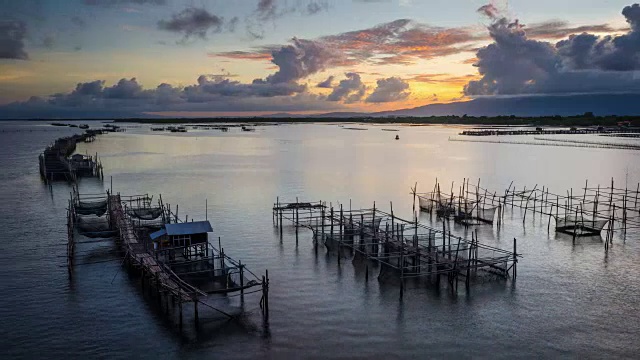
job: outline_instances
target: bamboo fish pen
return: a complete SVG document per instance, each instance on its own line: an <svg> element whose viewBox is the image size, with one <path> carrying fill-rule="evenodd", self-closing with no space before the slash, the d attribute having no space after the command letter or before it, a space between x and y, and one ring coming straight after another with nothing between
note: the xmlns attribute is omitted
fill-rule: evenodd
<svg viewBox="0 0 640 360"><path fill-rule="evenodd" d="M457 290L459 278L463 278L468 289L473 278L480 272L491 273L503 278L516 279L518 257L515 238L513 251L500 249L480 243L476 233L469 239L453 235L444 222L441 230L418 223L417 216L412 220L406 220L394 215L392 203L390 212L385 212L374 206L369 209L346 210L341 206L335 207L324 202L309 202L281 203L279 198L273 206L273 218L274 226L278 226L281 234L285 221L290 222L296 228L296 241L298 241L298 228L312 229L315 244L324 244L328 250L342 254L344 250L353 255L353 262L360 261L364 263L367 279L371 267L377 267L379 280L399 281L400 285L400 297L404 296L405 280L412 279L423 282L440 284L442 277L447 280L453 293ZM339 263L342 256L338 256Z"/></svg>

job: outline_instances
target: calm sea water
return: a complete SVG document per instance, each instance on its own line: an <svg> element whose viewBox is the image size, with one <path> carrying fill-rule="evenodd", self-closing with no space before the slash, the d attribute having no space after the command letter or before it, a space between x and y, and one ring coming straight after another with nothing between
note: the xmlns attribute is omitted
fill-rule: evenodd
<svg viewBox="0 0 640 360"><path fill-rule="evenodd" d="M618 238L607 255L600 239L581 239L574 245L569 237L547 232L547 218L528 215L524 227L520 210L507 210L503 229L483 225L479 230L481 242L511 250L514 236L523 255L518 265L518 281L489 281L453 296L446 285L408 289L401 303L397 286L380 282L373 275L366 282L363 271L327 252L324 247L314 248L310 233L301 232L297 247L293 230L287 227L281 240L272 223L271 208L277 196L282 200L324 200L355 208L374 204L387 210L391 201L398 215L411 218L410 188L417 181L419 191L429 191L437 178L444 184L456 181L456 190L465 177L502 193L512 180L518 188L544 185L559 193L589 184L609 184L613 176L617 185L634 187L640 179L640 152L620 150L448 142L461 129L452 127L363 126L368 131L350 131L335 125L288 125L259 127L256 132L191 131L185 134L151 133L147 126L131 127L127 132L100 136L96 142L79 146L79 152L99 153L104 165L105 183L90 178L80 181L80 192L96 192L109 188L112 175L114 191L124 194L161 194L165 203L180 204L180 215L202 220L205 216L205 198L208 203L208 216L227 253L260 274L268 268L271 280L269 326L262 323L257 297L247 296L242 320L229 322L201 309L202 325L197 331L192 322L192 308L185 306L185 328L179 331L175 312L167 318L154 300L143 293L138 279L123 270L112 242L79 245L76 263L95 263L75 267L73 280L67 277L65 211L71 187L56 182L51 190L39 180L37 155L56 138L74 133L73 129L59 128L36 122L3 122L0 126L0 326L0 352L3 358L385 358L603 358L637 358L640 350L640 233L631 231L624 241ZM236 302L218 299L220 308L238 312ZM457 234L465 235L465 229L451 226ZM385 132L381 128L396 128L400 132Z"/></svg>

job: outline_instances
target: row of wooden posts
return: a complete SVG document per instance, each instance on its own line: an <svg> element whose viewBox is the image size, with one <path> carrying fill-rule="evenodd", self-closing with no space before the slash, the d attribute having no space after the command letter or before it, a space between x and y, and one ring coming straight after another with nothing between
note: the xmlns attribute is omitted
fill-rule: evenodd
<svg viewBox="0 0 640 360"><path fill-rule="evenodd" d="M504 268L494 267L503 271L505 276L510 269L514 280L517 273L515 269L518 255L515 251L515 238L514 240L514 253L480 244L475 234L470 242L454 236L447 229L444 220L442 230L432 229L417 222L417 213L412 223L394 216L392 203L390 215L376 208L375 203L373 209L345 210L340 206L339 214L332 206L328 207L322 201L311 203L305 202L281 203L278 197L273 209L273 223L277 225L282 237L284 220L291 221L295 227L296 243L298 243L298 228L303 227L313 230L317 244L319 237L329 248L337 238L338 248L345 247L355 250L355 254L362 254L368 259L376 261L382 265L388 265L400 272L401 283L400 287L401 297L404 291L404 278L436 274L436 280L439 285L440 274L447 274L453 289L457 282L460 247L462 243L469 248L468 262L474 261L474 266L470 263L466 265L468 271L486 266L490 268L493 260L513 264L507 268L508 264ZM430 264L434 255L436 270L423 273L418 264L425 255ZM479 248L495 252L501 255L491 259L478 260L477 253ZM442 262L438 261L438 247L431 243L437 234L442 234ZM345 237L354 236L354 223L361 234L361 244L356 244L352 238L350 243ZM414 230L412 245L404 241L412 242L404 237L405 225ZM380 229L376 219L382 220L383 216L387 221L384 230ZM418 244L420 238L428 239L429 245L424 248ZM375 243L366 244L363 239L365 235L373 237ZM458 241L457 249L452 248L451 243L452 236ZM393 257L399 260L398 265L392 265L387 261ZM388 252L393 248L399 248L399 255ZM382 255L378 256L378 244L384 249ZM373 252L363 251L367 246L373 247ZM368 278L368 264L366 264L365 277ZM418 234L419 229L430 234ZM380 234L384 242L376 240ZM300 212L309 214L300 218ZM407 258L412 261L413 266L406 262ZM464 282L469 285L469 275ZM354 217L360 218L360 222L354 221ZM449 251L446 242L449 237ZM404 272L413 268L414 272ZM338 264L342 256L338 256ZM337 227L337 234L333 227ZM328 230L328 236L324 229Z"/></svg>

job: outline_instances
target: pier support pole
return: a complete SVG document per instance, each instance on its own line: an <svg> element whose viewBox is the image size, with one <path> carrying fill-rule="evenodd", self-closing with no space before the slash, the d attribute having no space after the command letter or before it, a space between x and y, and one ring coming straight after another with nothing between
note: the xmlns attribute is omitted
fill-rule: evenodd
<svg viewBox="0 0 640 360"><path fill-rule="evenodd" d="M321 234L320 232L321 240L325 241L324 240L324 234L325 228L324 230L325 222L325 209L323 206L321 209ZM316 239L316 243L317 245L317 241ZM321 204L322 206L322 201Z"/></svg>
<svg viewBox="0 0 640 360"><path fill-rule="evenodd" d="M513 247L513 279L515 282L517 275L517 261L516 242L516 238L514 238Z"/></svg>
<svg viewBox="0 0 640 360"><path fill-rule="evenodd" d="M240 288L241 296L241 301L243 305L244 303L244 264L243 266L240 260L238 265L239 269L240 280L240 284L241 290Z"/></svg>
<svg viewBox="0 0 640 360"><path fill-rule="evenodd" d="M197 295L194 295L194 318L196 326L197 326L199 321L198 306L198 300Z"/></svg>
<svg viewBox="0 0 640 360"><path fill-rule="evenodd" d="M268 270L265 271L264 290L264 300L265 314L267 321L269 318L269 283Z"/></svg>
<svg viewBox="0 0 640 360"><path fill-rule="evenodd" d="M182 291L179 287L178 289L178 296L179 316L179 325L180 329L182 329L183 321L182 302Z"/></svg>
<svg viewBox="0 0 640 360"><path fill-rule="evenodd" d="M400 299L402 302L404 290L404 246L401 242L401 251L400 270Z"/></svg>

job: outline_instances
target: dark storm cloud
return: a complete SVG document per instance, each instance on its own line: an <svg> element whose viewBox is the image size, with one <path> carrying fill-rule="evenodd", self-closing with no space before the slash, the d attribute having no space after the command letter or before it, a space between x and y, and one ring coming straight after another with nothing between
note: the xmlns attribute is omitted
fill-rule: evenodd
<svg viewBox="0 0 640 360"><path fill-rule="evenodd" d="M76 107L97 105L96 100L101 98L103 95L103 91L104 81L100 80L99 80L77 84L75 89L69 93L59 93L51 95L47 100L43 99L48 105L64 107ZM28 102L25 106L29 106ZM35 98L30 99L34 100Z"/></svg>
<svg viewBox="0 0 640 360"><path fill-rule="evenodd" d="M482 79L470 81L464 88L466 95L499 95L616 92L633 92L640 91L640 80L632 70L640 69L638 53L640 49L640 38L638 38L638 28L640 17L639 5L625 7L623 14L631 26L631 30L625 35L600 37L592 34L585 33L571 37L554 45L548 42L535 40L528 38L525 28L517 21L510 21L505 18L495 18L488 30L493 43L478 50L476 64Z"/></svg>
<svg viewBox="0 0 640 360"><path fill-rule="evenodd" d="M89 116L109 117L139 116L147 112L174 111L279 111L335 110L343 105L329 102L322 96L301 92L305 87L290 82L275 85L259 81L248 84L203 75L199 77L196 84L184 87L179 87L163 83L152 89L143 89L135 79L123 79L113 86L104 87L104 81L99 80L85 83L79 83L74 90L68 93L55 94L45 98L33 97L27 101L14 103L0 107L0 117L21 118L68 116L78 117Z"/></svg>
<svg viewBox="0 0 640 360"><path fill-rule="evenodd" d="M329 76L327 79L317 84L316 87L321 88L333 88L333 81L335 77L333 76Z"/></svg>
<svg viewBox="0 0 640 360"><path fill-rule="evenodd" d="M556 45L558 52L563 58L565 65L577 69L594 69L620 71L640 70L640 5L634 4L635 5L625 7L622 12L630 26L630 31L624 35L599 37L586 33L572 36L567 40L561 41Z"/></svg>
<svg viewBox="0 0 640 360"><path fill-rule="evenodd" d="M207 34L210 32L216 33L221 31L225 20L223 18L209 12L203 8L190 7L185 9L178 13L173 15L170 20L161 20L157 23L159 29L182 34L185 40L193 37L206 38Z"/></svg>
<svg viewBox="0 0 640 360"><path fill-rule="evenodd" d="M288 82L298 80L325 69L342 56L338 53L319 42L308 40L293 38L291 45L286 45L272 52L272 62L280 68L277 72L267 77L266 81L272 83L277 83Z"/></svg>
<svg viewBox="0 0 640 360"><path fill-rule="evenodd" d="M274 84L261 79L256 79L249 83L242 83L238 81L234 81L224 78L201 75L197 81L197 85L188 86L183 90L189 99L193 100L197 98L208 100L212 96L235 97L264 97L287 96L299 93L305 90L305 86L292 82L285 82Z"/></svg>
<svg viewBox="0 0 640 360"><path fill-rule="evenodd" d="M24 42L27 32L27 27L26 22L16 20L12 21L0 21L0 59L13 59L28 60L28 54L24 49L25 45Z"/></svg>
<svg viewBox="0 0 640 360"><path fill-rule="evenodd" d="M78 83L74 91L69 96L84 96L86 95L98 97L102 95L102 92L104 84L104 80L95 80L95 81L83 83Z"/></svg>
<svg viewBox="0 0 640 360"><path fill-rule="evenodd" d="M111 99L133 99L145 97L145 93L141 85L137 82L136 78L132 78L128 80L126 79L121 79L118 83L110 87L104 88L103 92L104 98Z"/></svg>
<svg viewBox="0 0 640 360"><path fill-rule="evenodd" d="M377 80L377 85L373 92L367 97L365 101L371 103L379 103L400 101L405 99L410 95L409 84L405 81L397 77L389 77L389 78Z"/></svg>
<svg viewBox="0 0 640 360"><path fill-rule="evenodd" d="M549 21L530 25L525 27L527 36L531 38L554 39L561 39L573 34L577 34L585 32L610 33L618 30L607 24L603 24L579 26L572 26L565 21L557 20L555 21Z"/></svg>
<svg viewBox="0 0 640 360"><path fill-rule="evenodd" d="M352 73L345 73L346 79L342 79L327 98L328 101L342 101L345 103L352 103L360 101L365 94L366 90L366 86L362 82L359 74L351 72Z"/></svg>

